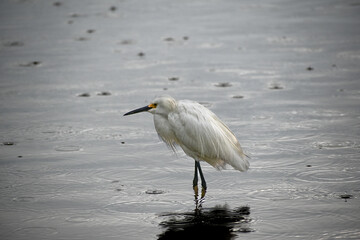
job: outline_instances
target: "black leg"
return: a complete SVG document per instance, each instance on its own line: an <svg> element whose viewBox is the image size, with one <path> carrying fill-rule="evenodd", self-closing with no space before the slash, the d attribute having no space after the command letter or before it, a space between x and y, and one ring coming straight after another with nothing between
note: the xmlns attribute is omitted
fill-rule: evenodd
<svg viewBox="0 0 360 240"><path fill-rule="evenodd" d="M197 163L199 162L195 161L195 169L193 182L193 186L194 188L197 187L198 181L198 164Z"/></svg>
<svg viewBox="0 0 360 240"><path fill-rule="evenodd" d="M196 210L200 210L202 207L202 203L203 203L205 199L206 189L207 188L205 179L199 161L195 161L195 170L193 183L193 187L195 195L194 194L195 198ZM199 197L198 193L198 172L199 172L201 180L202 187L201 196L199 200L198 195Z"/></svg>
<svg viewBox="0 0 360 240"><path fill-rule="evenodd" d="M194 196L195 198L196 209L198 209L198 168L197 161L195 161L195 169L193 183Z"/></svg>
<svg viewBox="0 0 360 240"><path fill-rule="evenodd" d="M201 162L197 162L197 168L198 168L202 183L202 186L203 190L206 190L207 188L206 182L201 168L200 163Z"/></svg>

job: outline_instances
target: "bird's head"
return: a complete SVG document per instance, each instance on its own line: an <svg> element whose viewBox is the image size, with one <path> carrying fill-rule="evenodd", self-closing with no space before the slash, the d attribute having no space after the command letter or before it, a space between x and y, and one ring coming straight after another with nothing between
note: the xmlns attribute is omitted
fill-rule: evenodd
<svg viewBox="0 0 360 240"><path fill-rule="evenodd" d="M146 112L146 111L151 113L154 114L166 115L175 109L176 105L176 100L169 96L161 96L163 97L158 97L153 100L149 105L133 110L124 114L124 116L133 114L141 112Z"/></svg>

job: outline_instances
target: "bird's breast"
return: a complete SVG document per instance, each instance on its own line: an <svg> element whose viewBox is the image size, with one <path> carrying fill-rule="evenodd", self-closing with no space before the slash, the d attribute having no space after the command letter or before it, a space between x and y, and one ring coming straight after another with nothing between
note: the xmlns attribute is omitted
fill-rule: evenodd
<svg viewBox="0 0 360 240"><path fill-rule="evenodd" d="M162 139L164 141L168 144L173 145L177 142L176 139L174 132L171 125L170 124L168 119L167 116L166 116L155 114L154 117L154 122L155 128L158 134Z"/></svg>

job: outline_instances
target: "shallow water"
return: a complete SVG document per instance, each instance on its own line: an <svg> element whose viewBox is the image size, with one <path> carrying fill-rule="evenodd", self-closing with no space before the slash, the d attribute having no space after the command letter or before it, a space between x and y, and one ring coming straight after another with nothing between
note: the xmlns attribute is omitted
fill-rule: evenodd
<svg viewBox="0 0 360 240"><path fill-rule="evenodd" d="M272 0L265 3L250 1L200 1L170 2L161 0L149 2L143 1L49 1L37 0L0 2L0 108L1 112L0 123L0 239L169 239L218 234L218 239L358 239L360 234L359 221L360 171L359 156L360 114L359 110L360 90L359 3L355 1L330 1L292 2ZM202 211L196 211L192 187L193 161L180 152L175 155L157 138L150 114L121 117L125 112L144 105L159 94L169 94L178 99L196 100L208 107L227 123L251 158L251 168L246 174L229 169L220 172L203 163L202 167L208 183L208 189Z"/></svg>

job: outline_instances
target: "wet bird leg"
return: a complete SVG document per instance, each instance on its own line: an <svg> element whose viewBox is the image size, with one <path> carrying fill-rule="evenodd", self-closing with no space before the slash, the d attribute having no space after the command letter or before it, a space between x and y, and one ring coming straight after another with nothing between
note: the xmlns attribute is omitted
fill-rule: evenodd
<svg viewBox="0 0 360 240"><path fill-rule="evenodd" d="M195 197L196 205L196 209L201 208L201 205L204 200L206 192L207 187L205 179L200 165L200 162L196 161L195 162L195 170L193 182L193 186ZM198 197L198 172L199 172L201 180L202 188L201 198L199 200Z"/></svg>

